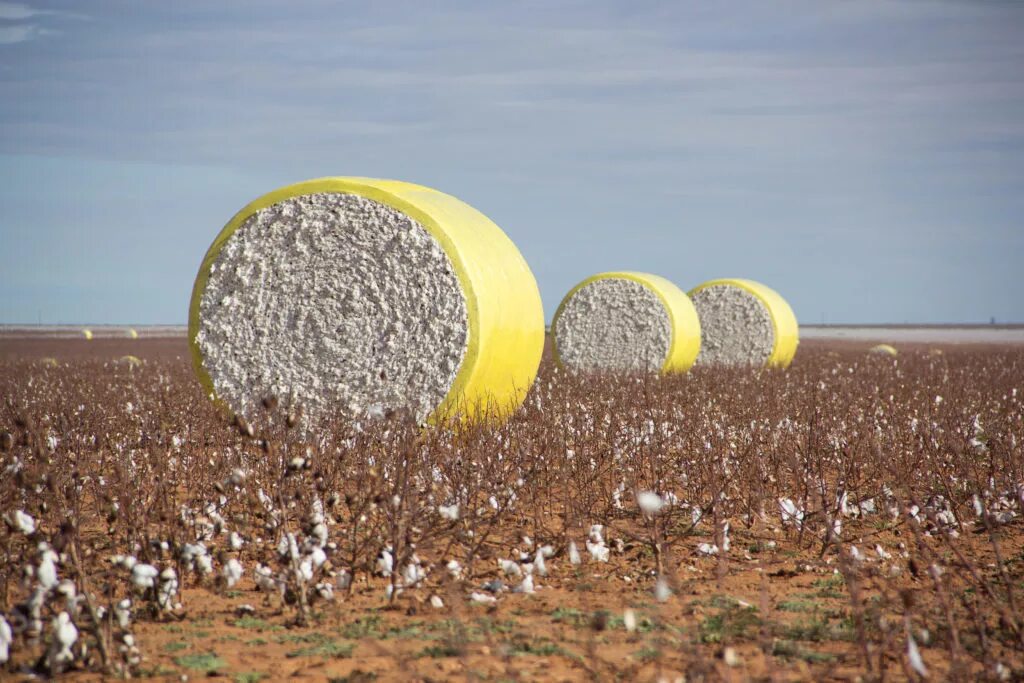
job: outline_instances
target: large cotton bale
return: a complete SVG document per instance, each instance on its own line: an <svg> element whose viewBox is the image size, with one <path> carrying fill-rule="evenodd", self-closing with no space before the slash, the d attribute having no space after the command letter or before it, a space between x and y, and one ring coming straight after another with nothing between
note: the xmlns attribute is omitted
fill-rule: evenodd
<svg viewBox="0 0 1024 683"><path fill-rule="evenodd" d="M82 335L85 340L92 340L94 335L92 331L88 328L84 328L80 331Z"/></svg>
<svg viewBox="0 0 1024 683"><path fill-rule="evenodd" d="M575 370L684 372L693 365L700 347L700 325L695 309L686 294L670 281L655 275L633 272L609 272L592 276L577 284L563 299L554 317L551 328L558 363Z"/></svg>
<svg viewBox="0 0 1024 683"><path fill-rule="evenodd" d="M420 420L504 415L520 405L534 379L543 350L544 322L540 294L531 271L511 240L485 216L454 197L429 188L398 181L338 177L312 180L284 187L258 198L235 215L216 238L203 260L194 287L189 316L189 337L195 370L207 393L236 413L251 417L264 397L275 396L288 410L300 408L307 417L338 414L354 417L404 409Z"/></svg>
<svg viewBox="0 0 1024 683"><path fill-rule="evenodd" d="M700 318L702 334L701 352L697 359L699 365L787 367L796 353L799 332L795 315L786 301L775 291L760 283L742 279L717 279L700 284L688 293Z"/></svg>

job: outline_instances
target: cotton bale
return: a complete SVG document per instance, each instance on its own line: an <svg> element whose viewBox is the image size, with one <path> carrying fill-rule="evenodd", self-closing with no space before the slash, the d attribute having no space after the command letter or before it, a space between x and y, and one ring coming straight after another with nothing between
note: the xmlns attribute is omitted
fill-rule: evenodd
<svg viewBox="0 0 1024 683"><path fill-rule="evenodd" d="M501 229L473 207L437 190L401 181L333 176L289 185L258 198L236 214L221 231L204 257L194 286L189 315L189 338L195 371L208 394L228 409L251 418L263 398L274 395L288 410L300 408L307 417L340 414L354 417L400 410L436 423L458 416L468 419L505 416L521 404L536 375L544 345L544 316L537 283L519 251Z"/></svg>
<svg viewBox="0 0 1024 683"><path fill-rule="evenodd" d="M132 339L138 339L139 335L137 331L133 328L129 328L126 332L126 336Z"/></svg>
<svg viewBox="0 0 1024 683"><path fill-rule="evenodd" d="M556 357L560 364L574 370L593 371L638 371L683 372L692 367L700 348L700 323L693 305L685 293L670 281L657 275L635 272L606 272L589 277L572 288L558 307L551 326Z"/></svg>
<svg viewBox="0 0 1024 683"><path fill-rule="evenodd" d="M760 283L743 279L716 279L701 284L688 292L700 319L702 333L701 352L697 359L699 365L788 367L797 351L799 333L796 318L788 303L775 291Z"/></svg>
<svg viewBox="0 0 1024 683"><path fill-rule="evenodd" d="M92 331L88 328L84 328L80 331L82 335L85 340L92 340L94 335Z"/></svg>
<svg viewBox="0 0 1024 683"><path fill-rule="evenodd" d="M891 345L882 343L874 346L869 349L868 352L873 355L887 355L893 357L898 356L898 350Z"/></svg>

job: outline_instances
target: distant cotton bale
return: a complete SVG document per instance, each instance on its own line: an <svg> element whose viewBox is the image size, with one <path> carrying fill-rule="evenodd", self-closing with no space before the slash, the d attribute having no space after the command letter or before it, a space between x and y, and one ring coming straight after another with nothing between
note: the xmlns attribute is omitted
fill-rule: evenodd
<svg viewBox="0 0 1024 683"><path fill-rule="evenodd" d="M128 366L131 370L142 365L142 360L137 357L133 355L124 355L117 360L118 364Z"/></svg>
<svg viewBox="0 0 1024 683"><path fill-rule="evenodd" d="M139 335L137 331L133 328L129 328L126 333L127 336L132 339L138 339Z"/></svg>
<svg viewBox="0 0 1024 683"><path fill-rule="evenodd" d="M309 417L339 413L354 418L402 409L419 419L441 421L457 413L469 418L506 413L520 405L535 377L543 349L544 323L539 290L525 261L509 238L484 215L450 195L405 182L356 178L323 178L285 187L261 197L240 211L217 236L202 262L193 292L189 318L189 336L195 369L207 392L235 412L251 417L264 397L276 396L285 408L300 408Z"/></svg>
<svg viewBox="0 0 1024 683"><path fill-rule="evenodd" d="M81 333L85 340L92 340L93 338L93 333L90 329L86 328L81 330Z"/></svg>
<svg viewBox="0 0 1024 683"><path fill-rule="evenodd" d="M58 367L59 363L55 358L51 357L45 357L40 359L39 363L46 367Z"/></svg>
<svg viewBox="0 0 1024 683"><path fill-rule="evenodd" d="M581 371L641 371L684 372L693 365L700 348L700 324L693 306L684 292L665 278L645 273L627 272L608 272L589 277L574 287L563 299L555 315L551 326L557 360L564 366Z"/></svg>
<svg viewBox="0 0 1024 683"><path fill-rule="evenodd" d="M742 279L718 279L699 284L689 294L700 319L702 333L701 352L697 359L697 365L788 367L795 355L798 343L798 324L790 306L777 292L760 283Z"/></svg>
<svg viewBox="0 0 1024 683"><path fill-rule="evenodd" d="M894 357L898 356L898 350L894 347L888 344L879 344L868 349L868 353L876 355L886 355Z"/></svg>

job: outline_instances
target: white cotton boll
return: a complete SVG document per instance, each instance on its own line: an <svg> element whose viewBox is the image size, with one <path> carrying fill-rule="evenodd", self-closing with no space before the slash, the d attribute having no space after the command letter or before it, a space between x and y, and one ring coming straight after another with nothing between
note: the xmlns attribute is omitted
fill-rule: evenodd
<svg viewBox="0 0 1024 683"><path fill-rule="evenodd" d="M576 545L574 541L570 541L568 547L568 556L570 564L575 565L579 565L582 561Z"/></svg>
<svg viewBox="0 0 1024 683"><path fill-rule="evenodd" d="M651 491L644 491L637 494L637 503L644 514L653 515L662 510L665 505L664 500L657 494Z"/></svg>
<svg viewBox="0 0 1024 683"><path fill-rule="evenodd" d="M731 545L729 537L730 523L726 522L723 527L722 532L722 551L727 553L730 549Z"/></svg>
<svg viewBox="0 0 1024 683"><path fill-rule="evenodd" d="M382 550L376 561L376 569L379 574L384 577L389 577L392 573L394 569L394 559L389 547Z"/></svg>
<svg viewBox="0 0 1024 683"><path fill-rule="evenodd" d="M789 498L779 499L779 503L783 525L793 524L799 528L801 527L805 516L805 511L801 509Z"/></svg>
<svg viewBox="0 0 1024 683"><path fill-rule="evenodd" d="M254 573L254 578L257 586L261 591L268 592L274 592L277 587L271 568L258 563Z"/></svg>
<svg viewBox="0 0 1024 683"><path fill-rule="evenodd" d="M10 653L10 647L13 642L13 635L11 627L4 616L0 614L0 664L4 664L9 661Z"/></svg>
<svg viewBox="0 0 1024 683"><path fill-rule="evenodd" d="M491 507L495 510L499 510L499 504L495 496L491 495L489 499L489 503Z"/></svg>
<svg viewBox="0 0 1024 683"><path fill-rule="evenodd" d="M884 549L880 544L876 544L875 551L879 558L883 560L891 558L891 554Z"/></svg>
<svg viewBox="0 0 1024 683"><path fill-rule="evenodd" d="M113 611L119 627L123 630L129 628L131 617L131 599L125 598L115 604Z"/></svg>
<svg viewBox="0 0 1024 683"><path fill-rule="evenodd" d="M623 625L627 632L634 633L637 627L637 622L635 613L633 609L627 608L623 614Z"/></svg>
<svg viewBox="0 0 1024 683"><path fill-rule="evenodd" d="M242 577L244 572L242 565L237 558L230 558L225 564L222 571L228 588L234 587Z"/></svg>
<svg viewBox="0 0 1024 683"><path fill-rule="evenodd" d="M418 564L411 562L406 565L406 566L403 572L403 581L406 586L412 587L414 586L425 578L425 574Z"/></svg>
<svg viewBox="0 0 1024 683"><path fill-rule="evenodd" d="M853 560L858 562L863 561L865 557L856 546L851 544L849 547L849 553Z"/></svg>
<svg viewBox="0 0 1024 683"><path fill-rule="evenodd" d="M547 576L548 572L546 567L543 549L538 549L535 555L533 564L537 573L542 577Z"/></svg>
<svg viewBox="0 0 1024 683"><path fill-rule="evenodd" d="M515 561L499 558L498 557L497 563L500 570L508 577L518 577L522 575L522 571L519 565Z"/></svg>
<svg viewBox="0 0 1024 683"><path fill-rule="evenodd" d="M453 559L446 564L446 569L451 577L456 580L460 580L462 577L463 568L457 560Z"/></svg>
<svg viewBox="0 0 1024 683"><path fill-rule="evenodd" d="M36 526L34 518L28 514L21 510L16 510L10 517L9 521L11 526L16 530L25 535L29 535L35 532Z"/></svg>
<svg viewBox="0 0 1024 683"><path fill-rule="evenodd" d="M54 588L58 582L58 577L56 563L59 558L56 553L47 546L41 544L40 548L45 547L41 554L39 566L36 571L36 578L40 586L47 590Z"/></svg>
<svg viewBox="0 0 1024 683"><path fill-rule="evenodd" d="M299 563L297 577L304 582L308 582L312 581L314 574L313 561L311 557L307 556L302 559Z"/></svg>
<svg viewBox="0 0 1024 683"><path fill-rule="evenodd" d="M495 597L482 593L475 591L471 593L470 598L472 602L484 604L492 604L497 601Z"/></svg>
<svg viewBox="0 0 1024 683"><path fill-rule="evenodd" d="M444 607L444 603L441 597L437 595L432 595L430 599L430 605L436 609L441 609Z"/></svg>
<svg viewBox="0 0 1024 683"><path fill-rule="evenodd" d="M342 568L335 578L336 587L340 590L347 590L351 584L352 576L348 569Z"/></svg>
<svg viewBox="0 0 1024 683"><path fill-rule="evenodd" d="M513 593L532 594L536 591L535 590L532 573L527 573L524 577L520 584L513 589Z"/></svg>
<svg viewBox="0 0 1024 683"><path fill-rule="evenodd" d="M588 540L586 546L593 560L597 562L608 562L610 557L610 549L606 546L605 546L603 541L595 543Z"/></svg>
<svg viewBox="0 0 1024 683"><path fill-rule="evenodd" d="M716 555L718 554L719 550L718 546L708 543L700 543L697 547L698 553L709 556Z"/></svg>
<svg viewBox="0 0 1024 683"><path fill-rule="evenodd" d="M589 534L589 538L591 542L596 543L604 543L603 534L603 525L599 524L594 524L590 527Z"/></svg>
<svg viewBox="0 0 1024 683"><path fill-rule="evenodd" d="M229 536L229 544L231 549L236 551L241 549L244 545L244 541L241 535L234 531L232 531Z"/></svg>
<svg viewBox="0 0 1024 683"><path fill-rule="evenodd" d="M310 552L309 557L312 561L313 565L315 569L320 569L327 560L326 552L322 548L316 547Z"/></svg>
<svg viewBox="0 0 1024 683"><path fill-rule="evenodd" d="M524 545L527 549L531 549L533 546L533 540L528 536L523 536L522 541Z"/></svg>
<svg viewBox="0 0 1024 683"><path fill-rule="evenodd" d="M928 671L924 663L917 645L912 635L908 631L907 638L907 656L911 667L920 675L924 677L928 677Z"/></svg>
<svg viewBox="0 0 1024 683"><path fill-rule="evenodd" d="M654 592L655 599L659 602L665 602L672 596L672 591L667 581L664 577L659 577L655 585Z"/></svg>
<svg viewBox="0 0 1024 683"><path fill-rule="evenodd" d="M548 544L547 545L541 546L538 551L544 558L550 558L554 556L554 547Z"/></svg>
<svg viewBox="0 0 1024 683"><path fill-rule="evenodd" d="M139 563L141 564L135 564L132 568L131 582L136 588L141 589L151 588L155 586L155 580L159 573L155 566L148 564Z"/></svg>
<svg viewBox="0 0 1024 683"><path fill-rule="evenodd" d="M173 600L178 591L179 583L177 579L177 574L173 568L167 567L160 575L160 582L157 594L158 604L162 609L169 610L173 608Z"/></svg>
<svg viewBox="0 0 1024 683"><path fill-rule="evenodd" d="M60 671L64 665L74 660L74 655L71 650L78 638L79 632L67 612L61 612L52 622L53 638L47 656L48 669L52 672Z"/></svg>
<svg viewBox="0 0 1024 683"><path fill-rule="evenodd" d="M310 534L320 548L322 548L327 544L328 534L328 527L322 522L315 525L312 529Z"/></svg>
<svg viewBox="0 0 1024 683"><path fill-rule="evenodd" d="M438 511L441 517L447 520L455 521L459 519L459 504L453 504L448 506L439 506Z"/></svg>
<svg viewBox="0 0 1024 683"><path fill-rule="evenodd" d="M325 601L331 601L334 597L334 586L330 583L323 582L321 583L317 583L314 588L318 596Z"/></svg>
<svg viewBox="0 0 1024 683"><path fill-rule="evenodd" d="M212 558L206 554L196 557L195 564L196 570L202 574L207 575L213 573Z"/></svg>

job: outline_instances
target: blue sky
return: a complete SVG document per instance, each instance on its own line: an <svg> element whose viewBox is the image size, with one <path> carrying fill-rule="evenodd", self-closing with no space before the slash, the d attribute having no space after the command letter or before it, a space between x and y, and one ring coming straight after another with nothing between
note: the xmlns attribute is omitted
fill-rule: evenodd
<svg viewBox="0 0 1024 683"><path fill-rule="evenodd" d="M538 279L549 318L565 291L588 274L611 269L647 270L668 277L685 289L712 277L747 277L765 282L788 298L802 322L920 322L1024 320L1024 3L975 0L662 2L347 2L242 0L122 2L0 2L0 322L184 323L195 270L210 241L238 208L276 186L326 174L390 177L426 184L460 197L493 218L520 247Z"/></svg>

